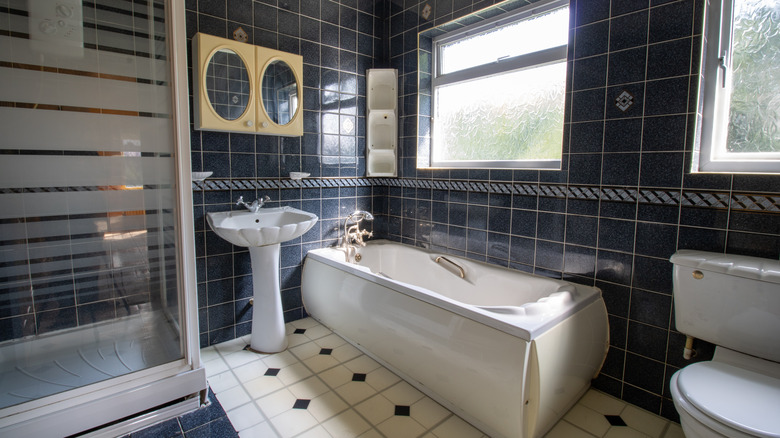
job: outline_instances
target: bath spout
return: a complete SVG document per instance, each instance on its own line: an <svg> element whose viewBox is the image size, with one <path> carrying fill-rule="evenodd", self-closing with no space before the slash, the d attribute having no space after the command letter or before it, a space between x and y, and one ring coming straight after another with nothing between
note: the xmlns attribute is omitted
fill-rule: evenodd
<svg viewBox="0 0 780 438"><path fill-rule="evenodd" d="M357 246L366 246L363 237L366 236L369 238L373 237L373 232L360 229L360 224L363 220L370 221L374 221L374 216L369 212L361 210L357 210L349 215L345 220L344 229L344 236L342 241L341 248L345 250L347 263L351 261L351 256L355 254L357 250ZM349 226L350 222L354 225Z"/></svg>

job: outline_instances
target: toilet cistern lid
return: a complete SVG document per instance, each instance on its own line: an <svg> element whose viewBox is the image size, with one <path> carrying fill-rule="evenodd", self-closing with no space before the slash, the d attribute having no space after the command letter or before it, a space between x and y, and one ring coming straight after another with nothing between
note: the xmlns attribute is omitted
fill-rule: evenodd
<svg viewBox="0 0 780 438"><path fill-rule="evenodd" d="M775 378L723 363L713 362L701 362L684 367L678 375L677 384L682 396L698 409L710 417L734 429L760 437L780 438L780 379Z"/></svg>

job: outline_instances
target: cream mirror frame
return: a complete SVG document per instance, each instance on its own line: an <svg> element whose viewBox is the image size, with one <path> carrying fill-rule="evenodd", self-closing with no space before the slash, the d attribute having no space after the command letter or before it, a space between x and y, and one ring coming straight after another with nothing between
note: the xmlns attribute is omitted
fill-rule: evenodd
<svg viewBox="0 0 780 438"><path fill-rule="evenodd" d="M193 53L193 108L195 129L232 132L239 132L286 136L303 136L303 103L302 56L199 33L193 37L192 49ZM277 123L269 114L262 100L262 88L264 76L269 67L283 62L289 67L294 78L294 84L288 84L286 91L294 105L288 103L289 113L289 122L282 124ZM230 57L231 52L239 57L246 68L246 76L234 65L219 65L220 70L227 70L233 81L228 76L217 80L209 72L209 67L215 59ZM240 112L245 101L247 106ZM243 78L236 78L239 74Z"/></svg>

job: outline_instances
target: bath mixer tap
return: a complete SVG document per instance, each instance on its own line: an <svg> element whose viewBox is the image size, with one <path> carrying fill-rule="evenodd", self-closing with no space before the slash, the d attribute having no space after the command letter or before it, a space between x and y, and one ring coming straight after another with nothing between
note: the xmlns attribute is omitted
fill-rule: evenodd
<svg viewBox="0 0 780 438"><path fill-rule="evenodd" d="M248 204L243 200L243 196L240 196L237 202L236 201L236 205L243 206L248 210L253 213L257 213L262 206L267 202L271 201L270 197L266 195L263 199L257 199L250 204Z"/></svg>
<svg viewBox="0 0 780 438"><path fill-rule="evenodd" d="M370 232L364 229L360 230L360 223L364 220L369 221L373 221L374 219L373 215L366 211L359 210L352 213L346 218L344 226L344 235L341 246L345 251L347 260L349 263L351 257L357 250L357 246L365 246L365 242L362 240L365 235L369 238L373 237L373 232ZM350 222L354 225L349 226Z"/></svg>

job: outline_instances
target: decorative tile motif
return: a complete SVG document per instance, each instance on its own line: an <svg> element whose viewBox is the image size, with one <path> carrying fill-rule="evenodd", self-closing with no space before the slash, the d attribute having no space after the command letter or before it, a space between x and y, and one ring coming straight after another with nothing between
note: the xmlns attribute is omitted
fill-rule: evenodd
<svg viewBox="0 0 780 438"><path fill-rule="evenodd" d="M635 189L616 187L570 186L559 184L495 183L473 181L436 180L401 178L313 178L304 180L274 179L241 180L237 179L211 179L192 183L192 190L200 191L267 189L326 188L383 186L390 187L505 194L528 196L538 196L563 199L600 200L615 202L637 202L647 204L692 206L709 208L743 210L765 212L780 212L780 196L771 195L713 192L701 192L655 189ZM52 192L63 188L44 188L43 191ZM74 191L78 188L67 188Z"/></svg>
<svg viewBox="0 0 780 438"><path fill-rule="evenodd" d="M233 37L235 41L246 43L248 40L248 35L245 30L241 27L238 27L233 33Z"/></svg>
<svg viewBox="0 0 780 438"><path fill-rule="evenodd" d="M280 369L278 368L269 368L264 374L264 376L277 376L280 371Z"/></svg>
<svg viewBox="0 0 780 438"><path fill-rule="evenodd" d="M633 103L634 96L630 93L625 90L616 98L616 104L617 108L624 112L628 110L632 106L634 102Z"/></svg>
<svg viewBox="0 0 780 438"><path fill-rule="evenodd" d="M333 351L333 349L329 348L322 348L319 353L321 355L331 355Z"/></svg>
<svg viewBox="0 0 780 438"><path fill-rule="evenodd" d="M421 16L426 20L428 20L430 16L432 11L432 6L431 8L430 4L425 4L421 12Z"/></svg>
<svg viewBox="0 0 780 438"><path fill-rule="evenodd" d="M296 334L304 334L306 331L306 329L305 329L297 328L299 329L295 329L293 333Z"/></svg>
<svg viewBox="0 0 780 438"><path fill-rule="evenodd" d="M354 373L352 379L353 382L365 382L366 380L367 375L363 373Z"/></svg>

